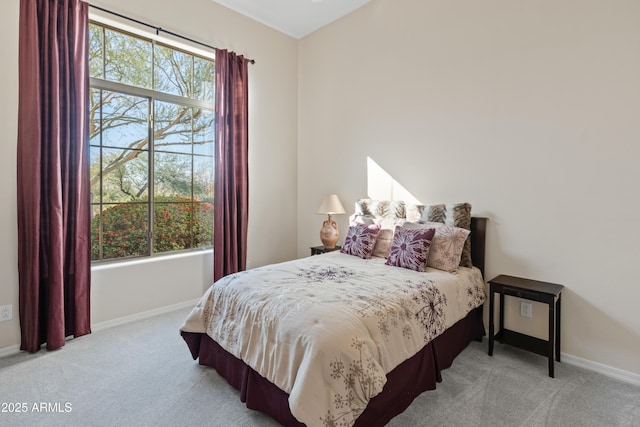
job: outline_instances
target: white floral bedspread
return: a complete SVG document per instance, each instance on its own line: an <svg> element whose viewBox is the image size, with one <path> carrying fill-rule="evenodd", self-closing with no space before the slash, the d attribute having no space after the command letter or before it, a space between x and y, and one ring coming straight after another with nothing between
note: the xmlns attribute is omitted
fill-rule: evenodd
<svg viewBox="0 0 640 427"><path fill-rule="evenodd" d="M484 283L479 269L462 268L455 274L433 269L421 273L402 268L386 266L383 259L366 260L336 252L258 268L228 276L215 283L205 294L180 329L185 332L206 333L227 351L241 359L259 373L290 395L289 402L292 415L308 426L351 426L373 397L382 391L388 372L407 359L485 300Z"/></svg>

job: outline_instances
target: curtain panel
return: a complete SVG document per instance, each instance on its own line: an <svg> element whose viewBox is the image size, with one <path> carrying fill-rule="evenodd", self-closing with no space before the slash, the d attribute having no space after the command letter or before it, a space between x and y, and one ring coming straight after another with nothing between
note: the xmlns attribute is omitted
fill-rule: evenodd
<svg viewBox="0 0 640 427"><path fill-rule="evenodd" d="M248 206L248 60L232 52L216 49L215 67L216 71L216 109L215 124L216 128L215 155L214 233L214 280L233 273L246 269Z"/></svg>
<svg viewBox="0 0 640 427"><path fill-rule="evenodd" d="M63 346L67 336L79 336L90 333L90 234L88 125L89 78L88 73L88 4L77 0L21 0L19 30L19 87L17 165L18 253L19 283L19 311L21 331L21 350L37 352L44 342L49 351Z"/></svg>

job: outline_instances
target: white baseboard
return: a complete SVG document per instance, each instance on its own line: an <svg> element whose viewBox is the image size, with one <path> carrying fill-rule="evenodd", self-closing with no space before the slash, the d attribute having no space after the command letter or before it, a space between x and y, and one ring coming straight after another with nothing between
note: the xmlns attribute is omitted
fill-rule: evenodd
<svg viewBox="0 0 640 427"><path fill-rule="evenodd" d="M632 372L616 368L596 362L584 359L579 357L564 353L561 353L561 362L571 365L579 367L602 374L608 377L638 386L640 386L640 375Z"/></svg>
<svg viewBox="0 0 640 427"><path fill-rule="evenodd" d="M135 321L170 312L176 310L184 308L194 307L200 298L154 309L143 312L130 315L107 321L97 323L92 326L92 332L100 331L109 328L129 323ZM0 357L12 355L20 352L20 345L15 345L2 348L0 348Z"/></svg>
<svg viewBox="0 0 640 427"><path fill-rule="evenodd" d="M200 298L188 301L147 311L126 316L111 320L97 323L92 326L92 332L100 331L109 328L148 318L153 316L170 312L176 310L184 308L194 307Z"/></svg>
<svg viewBox="0 0 640 427"><path fill-rule="evenodd" d="M11 346L0 348L0 357L3 357L15 354L20 352L20 346L18 345L14 345L12 346Z"/></svg>

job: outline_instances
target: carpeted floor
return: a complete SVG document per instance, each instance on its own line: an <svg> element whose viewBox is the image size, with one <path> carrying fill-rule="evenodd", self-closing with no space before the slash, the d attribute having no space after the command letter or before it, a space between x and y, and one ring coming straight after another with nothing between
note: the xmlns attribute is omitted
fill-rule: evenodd
<svg viewBox="0 0 640 427"><path fill-rule="evenodd" d="M0 358L0 426L277 426L273 420L247 408L239 401L238 392L221 379L213 369L202 367L192 360L178 330L189 310L179 310L171 313L96 332L92 335L69 341L62 350L31 355L21 354ZM435 391L422 393L404 413L392 420L391 426L640 426L640 388L565 364L556 364L556 379L548 378L546 358L497 344L492 358L486 355L486 342L473 342L456 360L451 368L443 372L443 381Z"/></svg>

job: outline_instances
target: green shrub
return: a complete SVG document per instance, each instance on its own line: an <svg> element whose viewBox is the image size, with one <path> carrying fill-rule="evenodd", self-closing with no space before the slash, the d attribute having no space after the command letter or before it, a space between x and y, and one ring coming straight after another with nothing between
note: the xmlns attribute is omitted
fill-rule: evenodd
<svg viewBox="0 0 640 427"><path fill-rule="evenodd" d="M153 252L158 253L211 246L213 235L213 206L211 202L195 200L178 196L171 197L156 197L155 201L154 224L154 245ZM148 206L146 198L135 202L115 204L103 210L101 215L96 215L91 221L91 242L92 260L118 258L136 256L144 256L149 254L148 223ZM100 258L100 222L101 218L103 231L103 254Z"/></svg>

